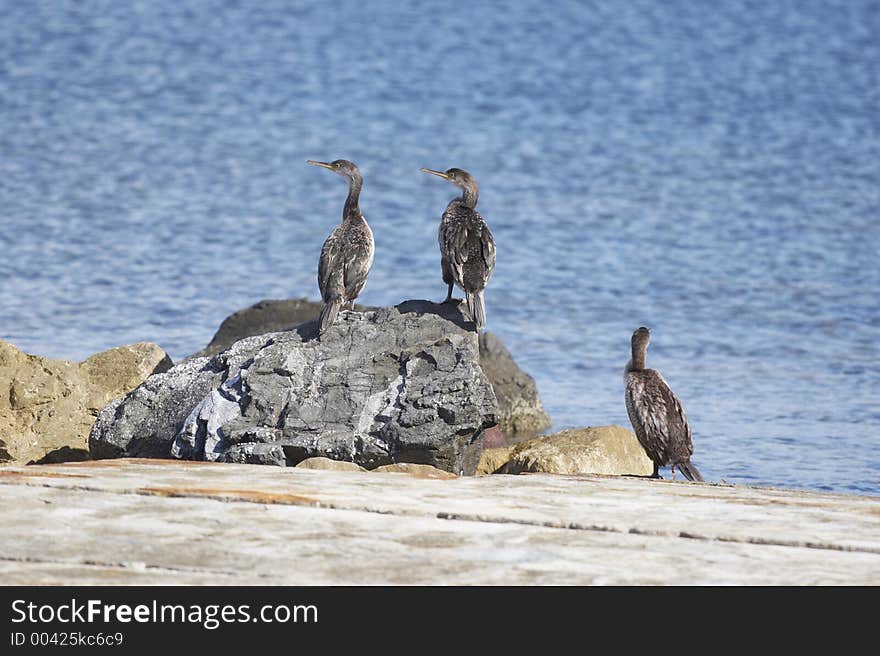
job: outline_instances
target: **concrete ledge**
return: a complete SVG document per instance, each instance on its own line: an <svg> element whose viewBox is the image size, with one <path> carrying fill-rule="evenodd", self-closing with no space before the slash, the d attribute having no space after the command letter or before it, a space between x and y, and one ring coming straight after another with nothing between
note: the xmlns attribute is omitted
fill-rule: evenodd
<svg viewBox="0 0 880 656"><path fill-rule="evenodd" d="M0 469L0 576L5 584L327 584L846 584L877 585L880 581L880 498L761 488L692 484L631 478L537 474L437 480L373 472L344 472L171 461L126 459Z"/></svg>

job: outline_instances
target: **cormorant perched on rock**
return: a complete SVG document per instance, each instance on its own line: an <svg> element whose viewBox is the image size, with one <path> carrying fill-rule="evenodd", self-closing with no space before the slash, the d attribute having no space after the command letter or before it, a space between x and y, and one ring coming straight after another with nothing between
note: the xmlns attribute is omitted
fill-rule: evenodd
<svg viewBox="0 0 880 656"><path fill-rule="evenodd" d="M693 452L692 435L685 412L681 404L659 372L645 368L646 351L650 340L650 330L641 326L633 334L631 340L632 356L625 369L626 406L629 417L639 442L654 463L654 476L658 477L658 467L671 466L673 480L676 466L690 481L704 481L696 467L689 462Z"/></svg>
<svg viewBox="0 0 880 656"><path fill-rule="evenodd" d="M442 279L449 286L445 302L451 302L454 283L465 291L468 308L479 332L487 324L483 290L495 266L496 250L493 237L487 225L475 208L478 200L478 184L466 170L451 168L444 172L422 168L423 172L442 177L462 190L461 196L451 200L443 214L438 234L441 256Z"/></svg>
<svg viewBox="0 0 880 656"><path fill-rule="evenodd" d="M374 241L372 232L359 208L359 196L362 186L362 176L356 165L348 160L336 160L330 163L308 160L309 164L326 168L339 174L349 182L349 193L344 205L342 222L330 234L323 245L319 260L318 275L318 284L324 306L320 316L319 334L323 334L334 322L340 309L345 302L350 302L353 310L355 300L364 286L373 261L374 253Z"/></svg>

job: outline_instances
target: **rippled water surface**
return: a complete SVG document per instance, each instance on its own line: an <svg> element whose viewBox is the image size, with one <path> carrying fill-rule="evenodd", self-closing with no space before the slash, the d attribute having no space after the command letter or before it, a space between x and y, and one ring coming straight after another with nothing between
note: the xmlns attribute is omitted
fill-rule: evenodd
<svg viewBox="0 0 880 656"><path fill-rule="evenodd" d="M480 208L497 237L498 263L487 293L488 328L501 336L521 365L535 377L555 428L627 422L621 381L631 332L641 324L653 328L649 364L661 371L684 402L694 428L695 461L708 479L880 495L878 338L880 331L880 8L876 2L500 2L319 3L259 2L0 2L0 336L32 353L74 359L126 342L155 340L178 359L204 346L225 316L262 298L316 297L315 267L321 243L340 216L345 186L327 171L305 166L305 159L351 158L366 177L361 205L376 235L376 260L361 300L371 305L443 296L436 242L437 221L453 189L417 168L468 168L481 183Z"/></svg>

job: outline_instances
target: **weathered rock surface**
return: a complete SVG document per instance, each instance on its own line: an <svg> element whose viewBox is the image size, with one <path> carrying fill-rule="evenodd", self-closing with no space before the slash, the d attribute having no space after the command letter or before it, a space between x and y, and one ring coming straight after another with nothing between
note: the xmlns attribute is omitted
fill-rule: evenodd
<svg viewBox="0 0 880 656"><path fill-rule="evenodd" d="M315 321L299 325L296 330L245 338L213 358L191 358L166 372L152 377L128 396L105 407L95 424L88 442L93 458L138 456L294 466L309 457L320 456L352 462L370 468L401 461L429 464L447 471L473 473L482 448L484 431L496 423L496 398L479 364L478 338L460 307L410 300L397 306L369 312L341 312L338 321L319 341Z"/></svg>
<svg viewBox="0 0 880 656"><path fill-rule="evenodd" d="M459 477L456 474L436 468L430 465L410 463L401 462L403 463L395 463L378 467L372 471L382 473L401 473L409 475L416 478L435 479L454 479Z"/></svg>
<svg viewBox="0 0 880 656"><path fill-rule="evenodd" d="M363 473L366 469L352 462L334 460L324 457L311 457L297 464L297 468L314 470L337 471L358 471Z"/></svg>
<svg viewBox="0 0 880 656"><path fill-rule="evenodd" d="M507 447L488 449L482 454L476 470L477 474L499 473L514 474L526 472L538 472L564 474L597 474L650 476L653 472L653 464L642 448L633 432L619 426L604 426L562 431L552 435L539 437Z"/></svg>
<svg viewBox="0 0 880 656"><path fill-rule="evenodd" d="M80 363L46 358L26 353L0 339L0 461L9 460L24 463L31 461L55 462L86 459L88 435L96 416L109 401L130 391L152 374L169 369L172 363L165 351L153 343L137 343L108 350L94 355Z"/></svg>
<svg viewBox="0 0 880 656"><path fill-rule="evenodd" d="M544 410L534 380L517 366L510 353L493 333L483 333L479 339L480 363L494 390L498 404L497 421L501 430L509 434L535 435L550 427L550 419ZM277 300L266 299L232 314L223 321L209 344L202 350L190 357L195 358L215 355L230 347L233 343L243 338L270 333L290 330L303 323L317 319L322 308L321 303L305 299ZM355 305L357 311L372 311L378 308Z"/></svg>
<svg viewBox="0 0 880 656"><path fill-rule="evenodd" d="M5 585L599 585L880 585L880 497L620 477L548 475L463 477L456 480L426 480L395 474L312 471L300 468L261 468L224 464L122 459L110 461L0 468L0 580Z"/></svg>
<svg viewBox="0 0 880 656"><path fill-rule="evenodd" d="M249 307L233 313L223 321L209 344L203 349L189 357L193 358L215 356L243 338L271 333L292 330L301 324L317 319L324 304L306 299L294 299L278 300L264 299ZM360 312L376 310L377 308L356 304L355 309Z"/></svg>
<svg viewBox="0 0 880 656"><path fill-rule="evenodd" d="M511 459L514 447L512 445L485 449L481 454L475 472L476 475L484 475L498 473L506 473L504 469L507 464Z"/></svg>
<svg viewBox="0 0 880 656"><path fill-rule="evenodd" d="M454 479L459 477L455 474L437 468L430 465L401 462L385 465L381 465L371 471L381 473L403 473L418 478L445 479ZM314 470L333 471L347 471L366 472L366 469L352 462L335 460L324 457L311 457L297 464L297 468Z"/></svg>

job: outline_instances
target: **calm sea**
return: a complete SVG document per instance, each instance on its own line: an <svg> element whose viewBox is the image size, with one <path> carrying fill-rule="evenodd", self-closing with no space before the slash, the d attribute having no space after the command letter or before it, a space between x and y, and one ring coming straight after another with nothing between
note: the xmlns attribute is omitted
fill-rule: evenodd
<svg viewBox="0 0 880 656"><path fill-rule="evenodd" d="M880 495L880 39L880 4L874 1L574 2L190 2L0 1L0 337L30 352L73 360L124 343L155 340L177 360L205 346L224 317L262 298L316 297L316 261L322 241L341 216L344 182L304 160L352 158L366 178L361 204L376 237L376 260L361 301L389 305L410 298L443 299L435 229L453 188L417 169L465 167L481 182L480 208L497 238L498 264L487 292L488 329L500 335L521 365L535 377L555 428L627 423L621 380L632 330L643 324L653 328L648 363L661 371L683 401L694 429L695 461L708 479Z"/></svg>

